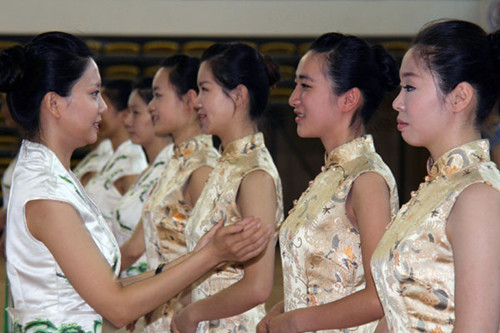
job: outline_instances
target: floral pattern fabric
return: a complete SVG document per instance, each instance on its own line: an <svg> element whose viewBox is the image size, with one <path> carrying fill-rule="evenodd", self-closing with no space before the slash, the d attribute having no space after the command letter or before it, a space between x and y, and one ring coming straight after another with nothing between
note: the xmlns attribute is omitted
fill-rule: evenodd
<svg viewBox="0 0 500 333"><path fill-rule="evenodd" d="M206 135L199 135L175 146L173 156L163 171L158 181L145 204L142 214L145 242L147 263L150 270L154 269L161 263L167 263L187 253L186 243L184 232L187 220L193 208L184 201L184 189L192 173L203 166L214 167L219 156L212 143L212 136ZM161 311L163 316L146 327L146 332L170 332L170 322L174 313L175 298L162 306Z"/></svg>
<svg viewBox="0 0 500 333"><path fill-rule="evenodd" d="M255 170L262 170L268 173L273 179L276 191L277 206L275 220L276 226L280 225L283 219L283 210L281 182L277 170L267 149L264 144L264 139L262 133L257 133L233 141L225 148L217 164L211 174L192 212L185 229L187 247L189 251L193 250L198 240L216 224L222 219L226 225L233 224L242 218L236 203L237 192L244 177ZM200 279L192 293L193 302L200 300L215 294L227 288L240 280L243 276L244 272L241 265L227 264L216 272L207 274L204 278ZM206 321L199 324L197 332L253 332L260 319L265 315L264 303L241 314L231 317L218 320Z"/></svg>
<svg viewBox="0 0 500 333"><path fill-rule="evenodd" d="M365 284L359 230L349 221L346 211L346 200L354 182L360 175L369 172L375 172L384 178L390 191L391 214L395 215L399 207L396 183L390 170L375 151L371 136L367 135L353 140L336 148L328 154L322 171L310 184L308 189L302 194L282 226L280 233L280 245L283 269L285 312L301 308L316 306L338 300L365 288ZM376 326L376 321L362 326L339 330L326 330L320 332L373 332Z"/></svg>
<svg viewBox="0 0 500 333"><path fill-rule="evenodd" d="M123 196L118 203L116 208L111 215L111 222L112 230L118 242L119 246L123 245L132 235L137 225L141 218L142 209L159 177L167 164L170 163L173 153L173 144L168 144L158 155L151 165L146 169L142 173L128 191ZM145 272L147 269L146 255L142 255L137 261L121 274L121 277L133 276Z"/></svg>
<svg viewBox="0 0 500 333"><path fill-rule="evenodd" d="M55 154L46 146L25 140L21 148L13 177L11 197L8 208L6 253L8 257L7 264L7 272L14 303L8 311L16 330L24 332L54 332L54 327L62 331L74 332L78 326L82 332L101 332L101 327L102 317L92 309L70 284L49 250L44 244L33 238L27 227L24 213L25 203L34 200L55 200L69 204L78 212L84 225L112 270L117 274L120 268L120 252L115 239L98 208L86 194L75 175L70 171L66 170Z"/></svg>
<svg viewBox="0 0 500 333"><path fill-rule="evenodd" d="M446 222L455 202L464 189L473 184L485 183L500 191L500 173L494 164L489 159L489 143L485 140L478 140L453 149L445 153L435 161L428 159L428 175L416 192L412 193L410 201L403 206L391 223L372 257L371 266L373 275L384 310L390 332L402 333L407 332L453 332L455 318L454 261L452 247L446 235Z"/></svg>

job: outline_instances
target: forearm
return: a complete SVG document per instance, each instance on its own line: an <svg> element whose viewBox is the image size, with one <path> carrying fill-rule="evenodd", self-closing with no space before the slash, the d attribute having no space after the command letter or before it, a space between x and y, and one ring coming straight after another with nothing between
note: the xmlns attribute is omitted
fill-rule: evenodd
<svg viewBox="0 0 500 333"><path fill-rule="evenodd" d="M235 284L209 297L190 304L186 308L189 314L188 319L193 322L197 322L226 318L240 314L262 303L262 297L259 296L257 291L249 284L240 281Z"/></svg>
<svg viewBox="0 0 500 333"><path fill-rule="evenodd" d="M322 305L295 310L291 313L293 317L293 321L297 327L299 332L311 331L327 329L340 329L359 326L381 318L383 315L383 310L379 301L375 290L367 290L365 289L333 302Z"/></svg>

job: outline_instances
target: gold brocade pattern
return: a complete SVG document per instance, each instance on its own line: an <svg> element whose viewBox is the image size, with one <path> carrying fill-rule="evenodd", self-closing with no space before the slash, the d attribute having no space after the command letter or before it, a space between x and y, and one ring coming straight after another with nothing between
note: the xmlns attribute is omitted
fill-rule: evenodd
<svg viewBox="0 0 500 333"><path fill-rule="evenodd" d="M399 333L410 332L453 332L455 318L454 261L452 247L446 235L446 222L456 200L465 188L476 183L485 183L500 191L500 174L495 165L489 158L489 146L487 140L478 140L458 147L444 154L434 162L430 159L428 163L428 175L420 185L418 191L413 193L410 201L403 206L391 223L373 255L371 263L372 272L387 320L390 331Z"/></svg>
<svg viewBox="0 0 500 333"><path fill-rule="evenodd" d="M188 250L192 250L200 238L214 225L222 219L226 225L234 223L242 218L236 203L236 196L242 180L247 175L253 171L262 170L266 172L273 178L277 195L276 226L280 225L283 219L282 191L280 178L270 155L265 145L262 133L258 133L235 140L225 148L202 193L192 212L190 219L185 230ZM265 315L264 303L238 315L224 319L200 322L197 332L253 332L260 319ZM237 282L243 277L244 271L240 265L228 264L214 273L207 274L194 289L192 293L194 301L206 298L223 290Z"/></svg>
<svg viewBox="0 0 500 333"><path fill-rule="evenodd" d="M329 153L321 173L311 182L309 187L301 196L280 229L280 242L284 281L285 311L325 304L345 297L364 288L365 282L359 231L349 220L346 213L346 200L355 179L366 172L376 172L384 178L390 190L391 210L394 216L399 208L396 183L390 170L375 151L371 135L367 135L353 140L338 147ZM340 330L329 330L320 332L373 332L376 326L376 321L359 327Z"/></svg>
<svg viewBox="0 0 500 333"><path fill-rule="evenodd" d="M188 218L193 208L184 201L184 188L191 174L201 167L206 166L214 167L219 156L212 143L212 137L208 135L199 135L174 146L174 155L163 171L154 189L146 202L142 215L147 259L149 270L154 269L161 263L167 263L187 253L184 229ZM163 306L164 317L147 326L148 332L170 332L170 323L173 313L174 299Z"/></svg>

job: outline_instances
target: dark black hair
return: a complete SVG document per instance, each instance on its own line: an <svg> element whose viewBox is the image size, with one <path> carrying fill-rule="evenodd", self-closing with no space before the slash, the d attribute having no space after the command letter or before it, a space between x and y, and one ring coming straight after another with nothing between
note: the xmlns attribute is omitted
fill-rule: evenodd
<svg viewBox="0 0 500 333"><path fill-rule="evenodd" d="M153 97L152 88L152 78L150 77L144 77L134 82L132 89L132 90L136 90L138 94L145 103L147 104L151 101Z"/></svg>
<svg viewBox="0 0 500 333"><path fill-rule="evenodd" d="M175 87L178 97L180 98L187 93L191 89L198 92L197 79L197 75L200 63L199 59L185 55L174 55L165 59L160 63L160 67L172 69L169 76L169 81Z"/></svg>
<svg viewBox="0 0 500 333"><path fill-rule="evenodd" d="M10 111L14 120L20 125L28 139L37 141L39 137L40 123L40 109L43 98L49 92L54 92L63 97L69 96L74 85L83 75L92 56L92 52L84 42L75 36L61 32L48 32L39 35L30 42L24 46L15 46L0 52L0 91L7 92Z"/></svg>
<svg viewBox="0 0 500 333"><path fill-rule="evenodd" d="M309 50L319 53L324 53L326 57L326 68L328 76L331 79L335 95L340 95L355 87L359 89L363 97L363 104L353 117L351 124L355 123L356 119L360 116L362 121L365 126L373 116L376 110L380 104L386 92L396 87L399 83L398 67L396 62L392 56L381 46L377 45L370 47L363 39L353 36L345 35L338 33L326 33L316 39L311 45Z"/></svg>
<svg viewBox="0 0 500 333"><path fill-rule="evenodd" d="M227 91L232 90L240 84L244 85L248 89L250 101L250 118L253 120L259 119L264 113L269 97L270 89L280 78L278 65L268 56L263 56L257 51L248 45L241 43L217 43L206 49L202 56L202 62L206 61L209 64L216 82L220 85Z"/></svg>
<svg viewBox="0 0 500 333"><path fill-rule="evenodd" d="M119 112L127 109L128 105L128 99L131 93L133 84L132 80L122 79L115 79L104 82L102 94L106 96L109 100L113 107Z"/></svg>
<svg viewBox="0 0 500 333"><path fill-rule="evenodd" d="M500 38L499 30L489 35L480 27L474 23L457 20L448 20L446 21L435 21L425 25L412 42L412 46L418 56L422 58L429 68L437 77L440 90L445 94L450 93L460 82L468 82L476 90L478 97L476 116L476 122L481 123L491 112L495 104L498 100L500 87Z"/></svg>

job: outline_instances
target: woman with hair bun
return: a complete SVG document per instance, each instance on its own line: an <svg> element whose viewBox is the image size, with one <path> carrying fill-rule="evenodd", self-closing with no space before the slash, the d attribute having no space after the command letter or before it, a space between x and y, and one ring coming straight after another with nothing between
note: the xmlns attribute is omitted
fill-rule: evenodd
<svg viewBox="0 0 500 333"><path fill-rule="evenodd" d="M392 104L398 115L398 127L404 140L411 145L425 147L431 155L427 164L428 175L391 223L373 255L371 267L390 332L499 332L500 319L500 173L489 157L489 145L487 140L481 140L480 130L481 124L498 104L500 85L500 46L499 31L488 36L481 27L469 22L453 20L433 22L425 26L418 34L403 59L400 71L401 91Z"/></svg>
<svg viewBox="0 0 500 333"><path fill-rule="evenodd" d="M204 52L198 76L199 91L197 106L203 132L217 135L221 141L221 156L210 175L186 225L185 233L188 249L192 250L197 241L214 225L222 221L228 226L247 216L258 216L264 224L273 229L281 224L283 217L281 181L271 156L264 144L264 138L257 128L257 122L266 108L271 87L279 76L276 65L270 58L265 59L255 50L247 45L238 43L214 44ZM241 265L229 264L219 268L216 273L206 275L193 287L191 304L175 315L172 327L181 332L249 332L254 330L258 322L265 314L264 303L270 295L273 284L275 242L271 241L260 256Z"/></svg>
<svg viewBox="0 0 500 333"><path fill-rule="evenodd" d="M325 165L320 173L296 202L280 230L280 242L283 270L285 299L273 307L269 314L259 323L257 332L299 332L310 331L333 332L374 332L378 320L383 314L369 267L371 256L387 225L399 208L396 184L390 169L375 151L372 136L365 133L365 126L372 117L387 91L392 89L399 83L396 62L381 46L370 46L360 38L336 33L327 33L315 40L301 60L296 71L296 86L288 102L295 110L298 136L305 138L319 138L325 149Z"/></svg>
<svg viewBox="0 0 500 333"><path fill-rule="evenodd" d="M267 246L270 230L265 227L259 228L258 220L250 218L231 226L214 228L195 250L166 267L160 266L154 272L143 274L151 278L124 287L116 277L120 268L120 251L112 233L101 214L70 169L70 160L75 149L95 142L102 114L107 109L101 95L101 82L98 69L86 44L72 35L60 32L50 32L39 35L24 47L16 46L0 53L0 91L7 92L12 117L23 129L25 134L13 178L7 220L7 271L14 303L8 310L17 331L41 330L102 332L103 316L116 326L124 326L164 303L205 273L225 261L246 261L258 254Z"/></svg>

